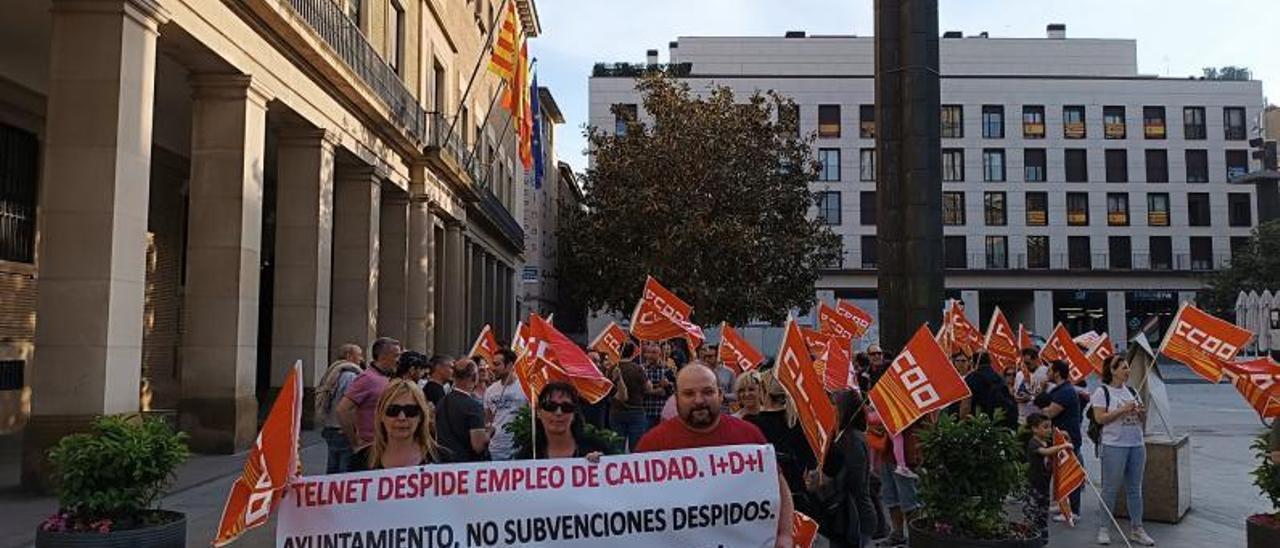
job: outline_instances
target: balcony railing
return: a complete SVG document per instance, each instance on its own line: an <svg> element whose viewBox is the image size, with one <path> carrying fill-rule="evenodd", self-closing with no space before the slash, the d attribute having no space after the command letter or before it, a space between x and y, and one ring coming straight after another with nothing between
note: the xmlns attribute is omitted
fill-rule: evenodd
<svg viewBox="0 0 1280 548"><path fill-rule="evenodd" d="M592 77L638 77L653 72L663 72L672 77L688 77L691 73L692 63L684 63L658 64L632 63L597 63L593 66Z"/></svg>
<svg viewBox="0 0 1280 548"><path fill-rule="evenodd" d="M992 271L1060 271L1073 272L1088 271L1111 272L1159 271L1178 272L1198 272L1216 270L1229 267L1231 254L1216 254L1209 256L1193 256L1189 254L1157 255L1133 253L1126 257L1113 257L1108 253L1071 254L1059 253L1031 255L1025 254L991 255L980 253L960 256L944 257L944 267L949 270ZM860 263L853 263L853 267L872 271L877 266L874 259L864 257Z"/></svg>
<svg viewBox="0 0 1280 548"><path fill-rule="evenodd" d="M378 54L355 23L343 12L338 3L331 0L287 0L290 6L334 51L389 109L391 121L420 145L426 142L426 116L418 101L405 86L399 76Z"/></svg>
<svg viewBox="0 0 1280 548"><path fill-rule="evenodd" d="M478 191L480 198L478 203L479 209L487 219L491 222L508 238L514 243L517 249L524 249L524 232L521 226L497 197L488 188L483 188Z"/></svg>

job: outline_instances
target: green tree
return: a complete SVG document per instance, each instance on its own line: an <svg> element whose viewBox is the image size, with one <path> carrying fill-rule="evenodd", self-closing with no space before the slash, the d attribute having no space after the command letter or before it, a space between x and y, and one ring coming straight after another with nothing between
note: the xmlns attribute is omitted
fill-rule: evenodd
<svg viewBox="0 0 1280 548"><path fill-rule="evenodd" d="M1233 318L1238 294L1243 291L1280 290L1280 220L1273 220L1262 224L1254 230L1245 249L1233 254L1229 267L1212 273L1207 281L1207 288L1201 295L1201 304L1209 311L1220 317Z"/></svg>
<svg viewBox="0 0 1280 548"><path fill-rule="evenodd" d="M842 247L839 237L811 214L816 195L809 188L819 169L812 150L813 135L801 136L794 102L771 91L754 93L741 102L728 87L713 87L695 94L687 84L656 71L636 80L649 121L633 119L617 105L613 114L627 118L626 131L619 135L593 127L586 130L595 161L584 177L585 211L569 212L559 235L564 265L562 287L568 288L569 299L592 310L630 311L639 296L646 275L651 274L692 305L697 323L744 323L750 320L782 321L788 309L813 306L814 286L822 270L839 262Z"/></svg>

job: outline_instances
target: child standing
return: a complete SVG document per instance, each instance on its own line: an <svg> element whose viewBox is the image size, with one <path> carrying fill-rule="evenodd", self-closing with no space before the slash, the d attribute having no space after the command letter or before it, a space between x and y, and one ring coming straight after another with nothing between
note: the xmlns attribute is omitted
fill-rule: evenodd
<svg viewBox="0 0 1280 548"><path fill-rule="evenodd" d="M1053 440L1053 428L1050 419L1042 413L1032 413L1027 418L1026 424L1032 435L1027 444L1028 476L1033 516L1036 528L1047 538L1048 530L1048 508L1050 500L1050 485L1053 471L1051 458L1060 452L1072 448L1070 443L1051 445Z"/></svg>

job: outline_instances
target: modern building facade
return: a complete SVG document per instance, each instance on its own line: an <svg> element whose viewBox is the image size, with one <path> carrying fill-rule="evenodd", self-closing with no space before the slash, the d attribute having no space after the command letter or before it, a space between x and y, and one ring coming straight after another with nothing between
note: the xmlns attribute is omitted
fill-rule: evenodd
<svg viewBox="0 0 1280 548"><path fill-rule="evenodd" d="M307 399L338 345L392 335L414 350L460 354L479 324L492 323L500 335L510 335L516 312L515 282L524 247L519 186L523 176L504 112L488 113L499 81L481 67L470 84L502 0L19 0L8 4L0 21L0 371L0 430L20 433L25 485L43 482L43 450L64 434L82 429L96 415L147 411L173 416L197 452L231 452L251 445L260 415L294 361L302 360ZM540 29L533 0L512 0L531 36Z"/></svg>
<svg viewBox="0 0 1280 548"><path fill-rule="evenodd" d="M1125 334L1153 315L1168 315L1203 286L1203 275L1226 264L1257 222L1252 187L1227 185L1228 179L1251 170L1248 143L1251 128L1259 125L1263 104L1261 82L1163 78L1139 73L1135 40L1067 38L1065 26L1050 24L1046 38L1005 39L947 33L941 43L941 121L946 281L949 293L964 300L973 319L986 319L995 306L1040 334L1048 334L1058 321L1077 333L1092 329ZM813 150L822 168L812 188L821 194L817 211L844 240L844 262L826 273L818 285L819 299L848 298L868 308L875 308L876 264L874 38L847 36L810 36L795 31L784 37L682 37L669 45L669 63L657 66L699 88L727 85L740 94L772 89L797 101L802 132L817 134ZM646 65L598 64L590 83L590 126L614 129L613 105L621 104L645 117L631 78ZM657 64L657 51L649 51L649 64Z"/></svg>

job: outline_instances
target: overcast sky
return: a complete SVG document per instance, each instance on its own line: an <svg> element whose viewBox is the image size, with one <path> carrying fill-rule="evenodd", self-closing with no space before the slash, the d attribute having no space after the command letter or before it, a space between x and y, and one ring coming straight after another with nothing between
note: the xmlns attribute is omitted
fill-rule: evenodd
<svg viewBox="0 0 1280 548"><path fill-rule="evenodd" d="M594 62L643 62L646 49L658 49L665 63L668 42L683 36L781 36L786 30L804 30L811 34L855 34L867 37L873 33L872 0L541 0L537 2L543 33L530 43L531 55L537 57L539 84L550 88L567 120L558 130L558 156L579 171L585 170L583 127L588 117L587 81ZM1264 84L1264 90L1275 104L1280 90L1280 0L972 0L940 0L940 30L959 30L969 35L988 30L992 37L1043 37L1047 23L1066 23L1069 37L1116 38L1137 39L1140 73L1181 77L1200 73L1201 66L1246 65Z"/></svg>

